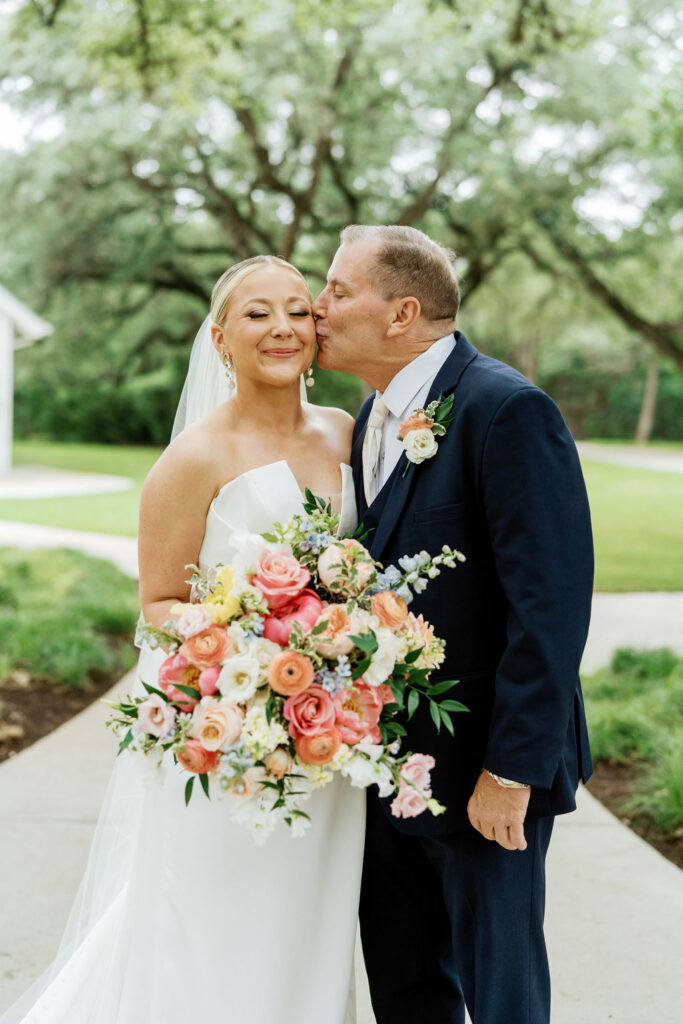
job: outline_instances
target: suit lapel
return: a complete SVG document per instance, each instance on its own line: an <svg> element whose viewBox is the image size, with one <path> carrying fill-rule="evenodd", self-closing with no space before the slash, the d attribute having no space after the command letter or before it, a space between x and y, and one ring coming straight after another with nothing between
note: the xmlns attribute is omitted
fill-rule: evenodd
<svg viewBox="0 0 683 1024"><path fill-rule="evenodd" d="M402 513L408 498L419 476L421 466L409 463L404 452L400 458L390 477L369 508L371 515L376 503L382 502L383 506L380 511L376 530L370 545L371 555L380 561L385 547ZM456 389L465 370L476 357L478 353L461 332L457 331L455 347L438 372L425 402L425 407L441 395L445 396ZM363 494L362 481L359 494ZM388 489L386 500L383 492ZM404 476L406 466L410 467ZM365 506L364 495L362 505ZM439 457L438 451L435 458Z"/></svg>

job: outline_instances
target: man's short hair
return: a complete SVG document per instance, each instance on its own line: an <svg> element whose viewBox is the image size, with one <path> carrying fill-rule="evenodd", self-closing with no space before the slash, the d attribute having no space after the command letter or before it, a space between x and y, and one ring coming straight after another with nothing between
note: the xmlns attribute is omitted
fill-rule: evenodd
<svg viewBox="0 0 683 1024"><path fill-rule="evenodd" d="M386 300L414 296L420 302L421 314L426 320L455 320L460 302L460 293L453 266L455 253L435 242L420 230L407 226L363 225L349 225L341 231L341 243L368 241L377 243L377 249L370 271L370 279L374 290Z"/></svg>

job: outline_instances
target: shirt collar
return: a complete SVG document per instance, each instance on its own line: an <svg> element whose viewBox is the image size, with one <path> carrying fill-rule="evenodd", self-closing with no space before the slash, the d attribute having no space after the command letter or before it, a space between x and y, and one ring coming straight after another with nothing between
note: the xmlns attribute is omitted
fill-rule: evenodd
<svg viewBox="0 0 683 1024"><path fill-rule="evenodd" d="M422 353L403 367L392 379L383 393L377 393L394 417L402 419L415 400L425 384L434 378L439 369L456 344L454 334L452 333L435 341Z"/></svg>

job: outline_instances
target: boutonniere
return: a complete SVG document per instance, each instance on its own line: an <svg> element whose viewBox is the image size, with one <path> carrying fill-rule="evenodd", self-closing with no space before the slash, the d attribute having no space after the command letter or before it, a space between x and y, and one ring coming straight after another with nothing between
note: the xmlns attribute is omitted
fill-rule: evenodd
<svg viewBox="0 0 683 1024"><path fill-rule="evenodd" d="M438 446L437 438L445 435L452 421L452 409L454 401L454 393L446 399L438 398L432 402L424 409L415 409L409 418L401 422L398 436L402 443L408 461L402 475L405 476L410 468L410 463L419 464L437 454Z"/></svg>

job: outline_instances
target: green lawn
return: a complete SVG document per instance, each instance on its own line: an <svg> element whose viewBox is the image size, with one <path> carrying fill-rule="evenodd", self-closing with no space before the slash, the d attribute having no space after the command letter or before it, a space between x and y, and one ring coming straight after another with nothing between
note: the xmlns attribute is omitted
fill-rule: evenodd
<svg viewBox="0 0 683 1024"><path fill-rule="evenodd" d="M14 444L13 455L14 465L39 465L85 472L97 472L124 476L134 479L134 487L125 492L78 497L0 501L0 519L4 519L131 536L137 535L139 501L142 484L147 473L163 449L81 444L62 444L49 442L19 441Z"/></svg>
<svg viewBox="0 0 683 1024"><path fill-rule="evenodd" d="M683 475L622 467L584 459L583 466L591 506L596 552L596 591L683 591Z"/></svg>
<svg viewBox="0 0 683 1024"><path fill-rule="evenodd" d="M683 475L622 467L586 459L583 464L591 504L596 548L596 589L602 591L683 591ZM160 453L160 449L22 441L15 443L15 465L31 464L128 476L135 481L134 489L116 494L64 498L0 501L0 518L131 536L136 536L139 496L144 477Z"/></svg>

